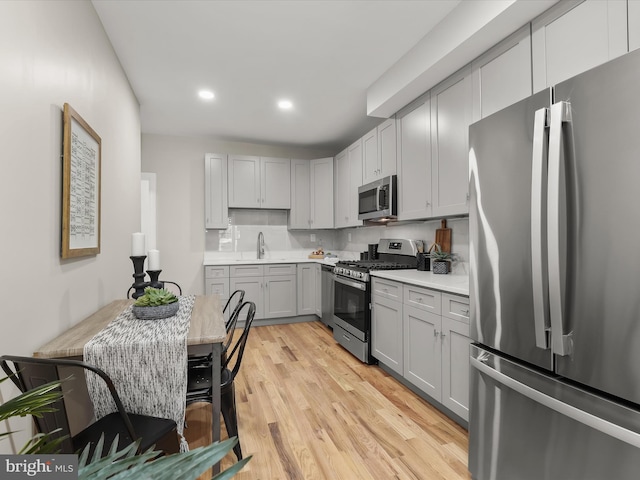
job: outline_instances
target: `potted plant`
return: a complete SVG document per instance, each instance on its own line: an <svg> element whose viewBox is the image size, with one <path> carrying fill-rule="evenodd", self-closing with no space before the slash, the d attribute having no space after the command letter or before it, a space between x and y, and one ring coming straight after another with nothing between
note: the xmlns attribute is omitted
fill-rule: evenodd
<svg viewBox="0 0 640 480"><path fill-rule="evenodd" d="M431 268L434 274L447 274L450 268L449 267L452 260L452 255L448 252L443 252L438 244L434 243L430 249Z"/></svg>
<svg viewBox="0 0 640 480"><path fill-rule="evenodd" d="M132 308L133 314L140 319L158 319L170 317L176 314L179 306L178 299L174 294L164 288L160 289L151 287L147 287L144 291L145 293L137 299Z"/></svg>
<svg viewBox="0 0 640 480"><path fill-rule="evenodd" d="M173 480L179 478L183 480L194 480L212 465L218 462L230 451L237 442L237 438L233 437L222 442L218 442L186 452L165 456L157 456L160 452L151 450L137 454L138 445L134 443L119 451L112 447L107 455L100 459L88 457L88 448L79 455L78 480L106 480L112 477L122 480L147 478ZM0 421L19 416L35 415L54 410L53 404L61 398L60 382L51 382L0 404ZM47 434L36 434L18 453L23 455L34 454L54 454L58 451L63 438L53 439ZM224 480L233 477L253 456L248 456L216 475L211 480ZM11 432L0 433L0 440L11 435ZM9 377L0 378L1 383ZM97 448L102 451L102 444Z"/></svg>

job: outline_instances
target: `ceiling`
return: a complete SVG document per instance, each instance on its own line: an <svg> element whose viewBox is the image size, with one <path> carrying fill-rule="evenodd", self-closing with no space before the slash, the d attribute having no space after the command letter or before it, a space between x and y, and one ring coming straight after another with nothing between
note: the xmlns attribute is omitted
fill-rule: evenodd
<svg viewBox="0 0 640 480"><path fill-rule="evenodd" d="M354 0L297 0L287 1L253 0L220 1L216 0L91 0L140 103L142 133L185 136L203 136L227 140L305 147L338 151L382 121L366 116L366 89L406 53L458 4L460 0ZM202 101L197 94L199 89L209 89L215 93L214 100ZM278 109L276 102L285 97L295 105L288 111Z"/></svg>

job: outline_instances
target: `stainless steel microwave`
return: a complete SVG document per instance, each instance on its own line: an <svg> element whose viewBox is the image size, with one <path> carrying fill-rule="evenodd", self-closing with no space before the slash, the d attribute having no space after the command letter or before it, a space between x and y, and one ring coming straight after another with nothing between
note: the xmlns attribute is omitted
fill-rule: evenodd
<svg viewBox="0 0 640 480"><path fill-rule="evenodd" d="M374 182L362 186L358 188L358 219L363 220L385 221L395 219L397 215L397 179L396 175L391 175L380 179Z"/></svg>

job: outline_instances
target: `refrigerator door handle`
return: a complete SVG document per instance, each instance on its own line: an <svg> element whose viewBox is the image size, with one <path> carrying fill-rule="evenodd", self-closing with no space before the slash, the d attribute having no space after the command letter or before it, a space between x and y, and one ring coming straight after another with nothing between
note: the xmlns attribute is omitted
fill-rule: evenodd
<svg viewBox="0 0 640 480"><path fill-rule="evenodd" d="M571 106L569 102L559 102L551 105L550 118L548 173L547 222L549 289L549 308L551 328L551 340L553 352L558 355L565 356L570 354L570 336L565 334L563 318L565 309L567 238L566 224L567 214L567 208L565 164L563 160L563 123L571 123Z"/></svg>
<svg viewBox="0 0 640 480"><path fill-rule="evenodd" d="M471 366L480 372L490 377L499 383L527 397L534 401L563 415L619 440L629 444L640 449L640 434L630 430L561 401L537 390L503 373L496 370L482 361L487 359L481 355L479 358L470 357Z"/></svg>
<svg viewBox="0 0 640 480"><path fill-rule="evenodd" d="M547 255L547 233L545 220L547 205L547 159L549 138L548 137L548 108L543 108L535 111L532 157L531 221L531 246L534 320L536 347L546 350L549 349L549 331L550 327L549 314Z"/></svg>

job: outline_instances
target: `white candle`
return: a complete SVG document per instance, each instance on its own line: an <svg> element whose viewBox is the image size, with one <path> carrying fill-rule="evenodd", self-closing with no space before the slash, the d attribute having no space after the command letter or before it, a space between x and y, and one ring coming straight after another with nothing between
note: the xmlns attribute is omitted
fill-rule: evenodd
<svg viewBox="0 0 640 480"><path fill-rule="evenodd" d="M160 270L160 263L159 250L158 250L153 249L148 251L148 270L152 271L156 271Z"/></svg>
<svg viewBox="0 0 640 480"><path fill-rule="evenodd" d="M131 256L145 256L145 234L139 232L132 234L132 239Z"/></svg>

